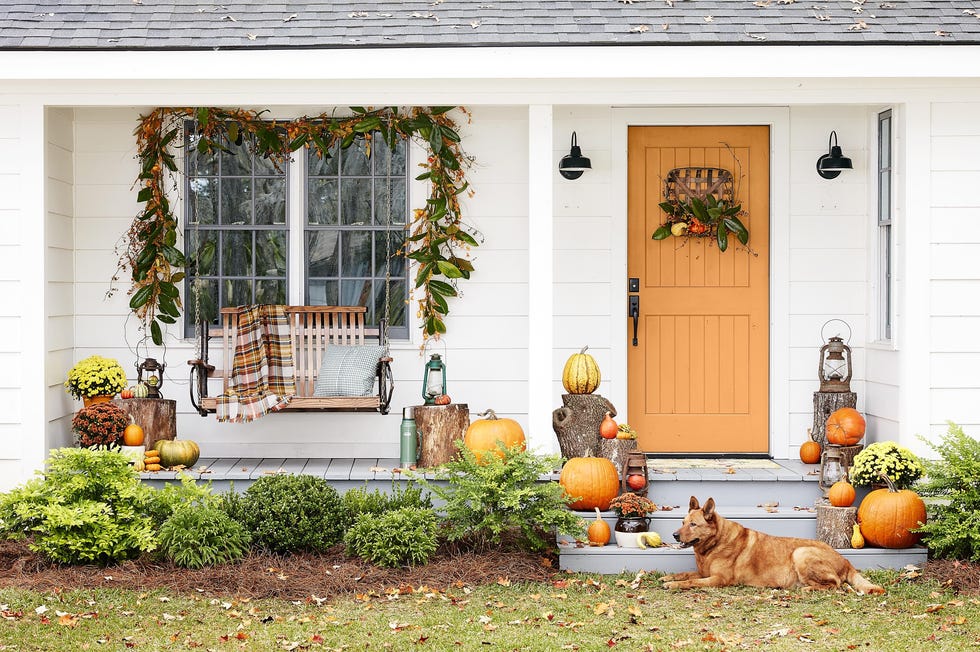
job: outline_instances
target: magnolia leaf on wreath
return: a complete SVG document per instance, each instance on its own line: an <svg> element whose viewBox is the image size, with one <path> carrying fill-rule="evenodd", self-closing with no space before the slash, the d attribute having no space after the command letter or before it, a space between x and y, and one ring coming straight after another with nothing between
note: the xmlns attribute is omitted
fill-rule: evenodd
<svg viewBox="0 0 980 652"><path fill-rule="evenodd" d="M703 199L696 197L681 199L672 197L658 204L666 216L664 223L657 227L652 234L653 240L663 240L669 237L691 237L712 238L722 252L727 250L729 242L729 234L733 234L742 245L747 245L750 234L739 216L744 214L741 204L724 199L720 199L709 193Z"/></svg>
<svg viewBox="0 0 980 652"><path fill-rule="evenodd" d="M198 156L216 156L228 149L225 143L245 144L253 154L268 158L278 170L299 148L312 148L319 157L328 157L335 143L345 148L362 139L369 157L372 139L379 135L392 149L397 139L413 139L430 153L419 166L426 170L415 178L429 181L429 197L423 207L413 210L403 248L397 253L417 262L414 299L424 338L446 332L444 317L449 311L447 297L458 296L457 280L468 279L474 268L468 257L470 249L479 245L482 235L463 223L458 197L469 188L464 171L473 162L461 149L457 126L448 113L456 107L414 107L401 111L396 107L370 108L350 107L353 115L344 119L325 114L282 122L261 117L265 111L208 107L186 108L160 107L141 117L135 132L140 173L134 186L138 186L137 201L144 205L125 235L126 244L118 266L131 271L130 306L156 345L163 344L163 325L175 323L182 307L176 284L184 279L182 268L189 264L183 252L176 247L178 223L167 198L168 174L178 170L174 151L183 146L179 136L185 121L196 120ZM195 275L213 265L214 249L205 245L197 255Z"/></svg>

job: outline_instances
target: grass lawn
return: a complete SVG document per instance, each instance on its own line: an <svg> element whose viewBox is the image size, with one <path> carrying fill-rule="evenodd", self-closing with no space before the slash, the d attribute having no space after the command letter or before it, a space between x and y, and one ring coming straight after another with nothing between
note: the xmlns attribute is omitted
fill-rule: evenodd
<svg viewBox="0 0 980 652"><path fill-rule="evenodd" d="M329 602L313 598L295 602L268 600L253 601L158 592L144 593L122 590L72 591L43 593L0 588L0 650L36 651L115 650L410 650L610 650L730 650L762 648L766 650L854 650L895 651L980 649L980 597L955 595L933 584L910 581L893 572L867 574L888 589L886 596L865 596L843 591L814 592L740 588L671 592L661 589L655 575L609 577L560 574L550 583L512 584L504 579L482 586L456 586L444 591L406 587Z"/></svg>

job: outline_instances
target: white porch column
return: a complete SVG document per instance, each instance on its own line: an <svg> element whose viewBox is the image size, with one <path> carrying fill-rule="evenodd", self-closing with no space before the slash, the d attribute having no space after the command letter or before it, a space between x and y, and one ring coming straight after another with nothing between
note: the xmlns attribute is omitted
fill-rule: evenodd
<svg viewBox="0 0 980 652"><path fill-rule="evenodd" d="M931 107L929 101L914 101L906 104L904 114L905 126L898 131L905 139L904 145L898 148L904 163L904 213L901 223L902 270L894 270L901 275L899 305L902 316L899 320L898 344L900 353L899 408L899 441L914 451L924 453L928 451L917 438L917 434L928 436L930 431L931 391L930 364L930 250L929 225L931 218L930 178L931 174Z"/></svg>
<svg viewBox="0 0 980 652"><path fill-rule="evenodd" d="M528 298L528 440L529 448L544 452L557 451L557 443L551 429L553 358L554 203L553 186L556 171L553 153L553 105L528 105L528 155L529 159L528 190L529 205L528 210Z"/></svg>

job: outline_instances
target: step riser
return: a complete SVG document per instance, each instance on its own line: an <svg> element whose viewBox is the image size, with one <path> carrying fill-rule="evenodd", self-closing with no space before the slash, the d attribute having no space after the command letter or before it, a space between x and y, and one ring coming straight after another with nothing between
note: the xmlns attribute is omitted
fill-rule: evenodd
<svg viewBox="0 0 980 652"><path fill-rule="evenodd" d="M733 519L748 528L776 536L808 538L816 538L816 525L814 515L810 514L799 518L784 518L748 517ZM682 526L682 520L679 516L658 515L651 518L648 531L659 533L664 541L673 542L672 534ZM605 519L612 529L617 518L613 515ZM583 515L588 523L594 519L594 515ZM559 536L559 541L569 542L571 538Z"/></svg>
<svg viewBox="0 0 980 652"><path fill-rule="evenodd" d="M812 507L817 498L821 497L823 493L815 482L755 481L698 481L688 480L658 481L651 479L647 496L658 505L667 505L680 507L686 510L691 496L696 496L702 503L712 496L719 505L756 505L766 503L778 503L782 508L791 509L795 506Z"/></svg>

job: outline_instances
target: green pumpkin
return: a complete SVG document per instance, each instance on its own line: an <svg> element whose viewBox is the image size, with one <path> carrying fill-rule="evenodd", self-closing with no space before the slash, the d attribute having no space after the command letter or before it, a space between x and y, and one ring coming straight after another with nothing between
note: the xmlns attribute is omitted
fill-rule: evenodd
<svg viewBox="0 0 980 652"><path fill-rule="evenodd" d="M149 393L149 389L146 384L140 383L135 386L133 390L133 398L147 398Z"/></svg>
<svg viewBox="0 0 980 652"><path fill-rule="evenodd" d="M160 463L162 467L170 468L177 466L192 467L198 460L200 456L200 449L196 442L189 440L158 440L152 447L160 453Z"/></svg>

